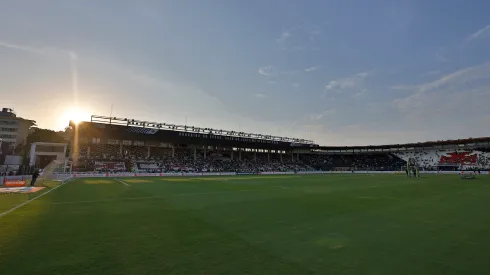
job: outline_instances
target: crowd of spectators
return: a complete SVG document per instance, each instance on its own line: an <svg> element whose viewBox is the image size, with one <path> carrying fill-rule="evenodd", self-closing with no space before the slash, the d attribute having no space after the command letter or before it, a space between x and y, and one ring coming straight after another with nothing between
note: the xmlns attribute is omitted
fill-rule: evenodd
<svg viewBox="0 0 490 275"><path fill-rule="evenodd" d="M305 163L290 161L281 162L277 160L272 160L268 161L264 156L251 157L244 153L241 160L233 159L228 156L211 154L205 158L202 154L197 154L195 158L193 154L182 151L176 151L174 157L167 155L162 157L157 160L136 160L133 167L134 171L161 172L257 172L280 171L300 171L309 170Z"/></svg>
<svg viewBox="0 0 490 275"><path fill-rule="evenodd" d="M362 154L308 154L301 156L301 160L306 164L317 169L326 170L356 170L371 171L375 170L380 171L393 171L400 170L406 163L405 161L392 154L386 153L364 153Z"/></svg>
<svg viewBox="0 0 490 275"><path fill-rule="evenodd" d="M17 175L17 171L2 171L4 172L0 172L0 176L13 176Z"/></svg>
<svg viewBox="0 0 490 275"><path fill-rule="evenodd" d="M401 152L397 153L397 156L402 159L406 160L413 158L418 166L425 170L440 170L451 171L465 169L473 170L490 169L490 156L488 148L479 148L471 151L465 150L433 150L415 151Z"/></svg>
<svg viewBox="0 0 490 275"><path fill-rule="evenodd" d="M440 161L442 156L446 156L448 152L435 150L429 151L421 151L390 153L378 153L329 154L321 153L295 154L273 154L248 152L242 151L240 157L236 150L233 157L230 151L212 151L204 152L200 150L195 152L190 148L177 148L172 152L171 148L132 146L126 146L122 149L115 145L99 145L91 147L91 151L84 147L79 148L78 168L84 169L88 171L124 171L167 172L256 172L283 171L328 170L340 170L395 171L403 169L406 165L406 160L413 157L417 165L424 170L457 169L452 165L441 165ZM490 166L490 155L487 149L479 151L475 163L468 164L465 169L479 169Z"/></svg>
<svg viewBox="0 0 490 275"><path fill-rule="evenodd" d="M391 154L352 154L348 155L328 154L274 154L247 152L242 151L240 155L235 150L233 158L230 151L211 151L207 152L197 151L195 155L193 149L176 148L173 153L171 148L162 148L158 147L150 148L138 146L125 146L123 150L119 146L111 145L97 145L89 149L81 147L78 151L78 159L76 169L80 171L100 171L109 172L125 170L130 171L161 172L257 172L284 171L329 170L399 170L405 164L403 160Z"/></svg>

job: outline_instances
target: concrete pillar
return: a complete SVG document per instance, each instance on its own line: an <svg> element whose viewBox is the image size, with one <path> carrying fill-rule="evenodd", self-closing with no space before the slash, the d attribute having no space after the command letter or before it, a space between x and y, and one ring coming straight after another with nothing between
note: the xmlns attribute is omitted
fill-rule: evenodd
<svg viewBox="0 0 490 275"><path fill-rule="evenodd" d="M175 148L173 144L172 147L172 158L175 157Z"/></svg>
<svg viewBox="0 0 490 275"><path fill-rule="evenodd" d="M148 146L147 158L149 159L150 157L150 153L151 149L150 148L152 147Z"/></svg>
<svg viewBox="0 0 490 275"><path fill-rule="evenodd" d="M87 153L87 157L90 158L91 151L91 147L89 146L88 145Z"/></svg>

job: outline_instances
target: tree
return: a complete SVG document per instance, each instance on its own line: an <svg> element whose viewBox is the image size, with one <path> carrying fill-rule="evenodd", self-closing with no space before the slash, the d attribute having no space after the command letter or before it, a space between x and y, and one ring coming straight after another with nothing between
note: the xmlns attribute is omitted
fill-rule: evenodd
<svg viewBox="0 0 490 275"><path fill-rule="evenodd" d="M37 128L30 134L28 136L26 140L26 144L30 146L33 142L42 142L61 143L66 143L66 140L57 132L47 129L43 129Z"/></svg>

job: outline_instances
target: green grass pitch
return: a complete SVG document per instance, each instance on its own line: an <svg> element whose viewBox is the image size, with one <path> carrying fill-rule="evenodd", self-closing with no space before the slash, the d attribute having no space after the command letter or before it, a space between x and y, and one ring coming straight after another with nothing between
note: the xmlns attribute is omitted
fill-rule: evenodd
<svg viewBox="0 0 490 275"><path fill-rule="evenodd" d="M456 175L427 176L420 178L407 178L403 175L319 175L297 176L270 176L205 177L195 178L121 178L119 182L111 179L76 179L0 218L0 274L103 274L107 275L124 274L279 274L283 275L322 274L445 274L486 274L490 268L490 176L480 176L475 180L462 180ZM0 196L0 213L34 195L9 194Z"/></svg>

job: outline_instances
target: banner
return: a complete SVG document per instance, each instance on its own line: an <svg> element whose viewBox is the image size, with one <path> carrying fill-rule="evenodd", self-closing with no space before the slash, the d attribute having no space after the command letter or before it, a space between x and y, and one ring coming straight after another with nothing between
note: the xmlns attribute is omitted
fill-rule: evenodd
<svg viewBox="0 0 490 275"><path fill-rule="evenodd" d="M0 193L32 193L37 192L45 188L43 187L8 187L4 188L0 188Z"/></svg>
<svg viewBox="0 0 490 275"><path fill-rule="evenodd" d="M272 175L276 173L274 172L263 172L260 174L265 175ZM238 172L237 174L239 174Z"/></svg>
<svg viewBox="0 0 490 275"><path fill-rule="evenodd" d="M23 187L27 185L27 181L31 179L33 177L31 176L24 176L21 175L17 176L8 176L0 177L1 181L0 182L0 186L9 187Z"/></svg>
<svg viewBox="0 0 490 275"><path fill-rule="evenodd" d="M220 175L223 176L234 176L238 174L235 172L221 172Z"/></svg>
<svg viewBox="0 0 490 275"><path fill-rule="evenodd" d="M26 182L25 180L6 180L3 185L5 187L25 187L27 183Z"/></svg>
<svg viewBox="0 0 490 275"><path fill-rule="evenodd" d="M324 171L298 171L297 174L324 174Z"/></svg>
<svg viewBox="0 0 490 275"><path fill-rule="evenodd" d="M221 174L222 173L212 172L204 172L203 171L202 176L220 176Z"/></svg>

